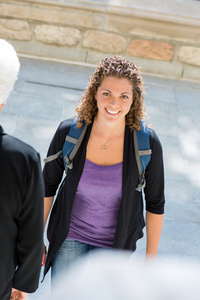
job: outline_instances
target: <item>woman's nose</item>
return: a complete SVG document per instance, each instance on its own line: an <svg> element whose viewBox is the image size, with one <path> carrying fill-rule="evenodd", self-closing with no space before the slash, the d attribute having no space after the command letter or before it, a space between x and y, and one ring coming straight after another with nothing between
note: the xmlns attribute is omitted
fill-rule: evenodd
<svg viewBox="0 0 200 300"><path fill-rule="evenodd" d="M112 105L118 105L118 101L117 97L113 96L112 98L111 96L111 101L110 101Z"/></svg>

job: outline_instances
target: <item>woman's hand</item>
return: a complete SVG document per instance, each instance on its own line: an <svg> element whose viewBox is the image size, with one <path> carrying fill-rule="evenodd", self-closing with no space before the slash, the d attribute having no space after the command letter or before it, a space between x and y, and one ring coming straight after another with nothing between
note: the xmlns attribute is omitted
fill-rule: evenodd
<svg viewBox="0 0 200 300"><path fill-rule="evenodd" d="M28 293L20 291L14 288L12 288L11 296L10 300L25 300L27 298L28 294Z"/></svg>
<svg viewBox="0 0 200 300"><path fill-rule="evenodd" d="M47 253L46 248L46 246L44 242L43 251L42 264L42 266L45 266L46 258Z"/></svg>

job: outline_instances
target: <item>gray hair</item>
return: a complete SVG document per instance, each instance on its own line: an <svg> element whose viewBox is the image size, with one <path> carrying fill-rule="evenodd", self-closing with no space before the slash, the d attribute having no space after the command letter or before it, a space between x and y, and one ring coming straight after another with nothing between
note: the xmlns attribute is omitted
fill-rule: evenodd
<svg viewBox="0 0 200 300"><path fill-rule="evenodd" d="M20 66L19 60L17 56L16 52L12 45L10 44L6 41L2 39L0 39L0 105L4 103L8 98L12 90L17 79L18 74Z"/></svg>

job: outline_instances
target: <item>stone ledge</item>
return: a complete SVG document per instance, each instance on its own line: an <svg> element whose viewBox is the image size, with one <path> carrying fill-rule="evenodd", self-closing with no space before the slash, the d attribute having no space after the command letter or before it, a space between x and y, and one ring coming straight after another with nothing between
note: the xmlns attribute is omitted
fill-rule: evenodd
<svg viewBox="0 0 200 300"><path fill-rule="evenodd" d="M8 2L4 3L0 3L0 16L5 16L11 18L22 19L43 22L47 23L72 25L76 26L94 28L103 28L103 22L101 15L92 14L90 11L84 10L71 9L67 6L66 6L58 5L60 6L41 4L38 6L34 4L34 3L28 6L26 1L16 1L18 2L8 0Z"/></svg>
<svg viewBox="0 0 200 300"><path fill-rule="evenodd" d="M123 15L127 17L133 17L145 20L155 20L161 22L167 22L171 23L175 25L180 25L195 26L199 27L200 25L200 20L195 18L179 16L176 16L163 13L158 13L146 11L143 11L138 9L115 7L110 7L107 12L108 13L118 16L119 15Z"/></svg>
<svg viewBox="0 0 200 300"><path fill-rule="evenodd" d="M19 53L26 55L36 55L47 59L64 60L87 64L88 63L96 64L104 57L118 54L127 57L140 65L145 72L162 74L168 76L180 77L189 76L194 79L200 80L200 70L199 66L200 56L200 18L194 12L194 8L184 14L182 9L181 13L171 11L163 10L158 6L155 11L152 11L152 3L158 3L158 0L154 0L150 3L145 0L136 5L133 0L104 0L100 1L68 0L57 1L41 0L6 0L0 2L0 37L9 39L16 48ZM149 5L142 7L141 3L145 3ZM192 58L192 53L195 53L195 59Z"/></svg>
<svg viewBox="0 0 200 300"><path fill-rule="evenodd" d="M144 0L140 1L128 0L101 0L97 1L91 0L30 0L22 0L19 2L27 2L31 4L45 5L69 7L75 7L88 10L97 10L106 13L110 12L111 13L125 14L129 14L135 17L145 18L170 21L176 22L181 24L185 23L191 26L191 20L195 25L200 23L199 11L200 7L200 3L194 0L183 0L180 6L180 1L174 0L169 0L165 1L165 5L163 5L163 2L159 0Z"/></svg>
<svg viewBox="0 0 200 300"><path fill-rule="evenodd" d="M79 10L86 13L86 15L90 15L91 13L98 12L98 14L114 15L127 17L138 18L144 20L154 20L158 22L166 22L171 23L175 25L186 25L190 27L193 26L200 27L200 18L199 14L200 6L200 2L193 0L194 7L190 14L180 13L180 4L173 1L173 7L174 13L171 9L165 10L162 9L163 5L157 5L162 2L154 0L153 2L156 3L154 9L148 9L149 1L146 1L146 3L143 7L136 4L132 0L126 1L116 1L108 0L108 3L103 1L96 2L92 1L79 1L81 0L73 1L68 0L62 1L57 0L52 1L40 0L2 0L0 4L0 15L5 13L9 14L14 17L17 17L17 12L19 17L30 17L37 20L42 20L46 17L49 17L44 14L40 14L37 16L34 12L39 12L40 9L47 9L51 11L58 12L62 12L68 9ZM23 5L26 10L27 16L19 14L24 12L16 9ZM191 5L186 5L189 3L184 3L182 11L184 11L189 8L191 9ZM52 19L51 22L55 22Z"/></svg>

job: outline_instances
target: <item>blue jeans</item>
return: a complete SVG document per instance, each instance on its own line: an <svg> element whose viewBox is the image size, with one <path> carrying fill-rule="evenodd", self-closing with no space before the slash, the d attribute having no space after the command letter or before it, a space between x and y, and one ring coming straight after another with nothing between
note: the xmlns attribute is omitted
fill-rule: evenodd
<svg viewBox="0 0 200 300"><path fill-rule="evenodd" d="M100 247L94 246L74 240L70 239L66 239L61 246L53 258L51 268L51 277L52 285L54 285L54 283L62 274L68 270L72 263L80 259L86 254L96 249L100 249Z"/></svg>

